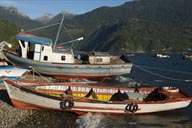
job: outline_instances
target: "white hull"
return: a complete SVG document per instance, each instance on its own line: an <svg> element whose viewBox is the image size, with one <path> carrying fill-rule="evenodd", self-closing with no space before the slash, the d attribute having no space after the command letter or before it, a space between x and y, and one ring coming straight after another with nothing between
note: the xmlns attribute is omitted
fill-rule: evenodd
<svg viewBox="0 0 192 128"><path fill-rule="evenodd" d="M132 63L116 64L78 64L72 63L74 64L56 63L44 62L28 59L22 58L8 52L4 51L4 54L13 62L17 65L19 66L28 67L32 66L32 68L33 68L40 73L62 79L67 78L78 78L82 79L87 78L98 78L110 76L117 76L121 75L128 74L131 72L132 67Z"/></svg>
<svg viewBox="0 0 192 128"><path fill-rule="evenodd" d="M8 76L12 77L21 76L26 72L30 70L27 69L13 67L8 66L11 68L8 68L5 66L1 67L0 68L0 76Z"/></svg>
<svg viewBox="0 0 192 128"><path fill-rule="evenodd" d="M0 81L2 81L2 76L6 76L7 78L14 79L19 79L22 75L28 71L30 71L28 69L20 68L9 66L0 66Z"/></svg>
<svg viewBox="0 0 192 128"><path fill-rule="evenodd" d="M60 97L55 98L51 98L44 95L39 94L25 90L26 89L21 89L5 82L6 87L9 95L13 103L16 107L30 109L43 109L58 110L62 110L60 106L61 99L58 98ZM128 111L125 109L129 102L120 103L106 102L84 102L76 100L75 102L74 100L74 105L75 106L70 109L65 111L78 112L76 113L81 112L85 113L89 112L100 113L119 114L132 114L134 113ZM138 102L138 110L133 114L141 114L157 112L172 110L186 107L190 104L191 100L192 99L185 99L181 100L167 102L163 101L157 102Z"/></svg>

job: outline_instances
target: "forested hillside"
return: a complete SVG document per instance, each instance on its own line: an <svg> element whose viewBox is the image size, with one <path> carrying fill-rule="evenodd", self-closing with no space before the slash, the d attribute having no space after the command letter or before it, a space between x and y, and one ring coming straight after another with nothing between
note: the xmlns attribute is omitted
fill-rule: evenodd
<svg viewBox="0 0 192 128"><path fill-rule="evenodd" d="M94 10L83 15L77 16L69 20L65 20L64 24L67 29L71 32L74 37L84 36L85 40L82 42L75 45L77 50L89 50L112 51L141 52L162 51L169 51L173 52L182 51L189 51L192 47L192 1L190 0L140 0L138 1L128 2L120 6L116 7L102 7ZM69 40L67 33L63 31L61 40Z"/></svg>
<svg viewBox="0 0 192 128"><path fill-rule="evenodd" d="M42 23L36 21L31 19L27 16L18 10L17 8L13 7L4 7L0 6L0 19L4 20L8 20L9 22L14 24L20 28L27 30L30 29L37 27L43 26L42 25Z"/></svg>
<svg viewBox="0 0 192 128"><path fill-rule="evenodd" d="M84 40L78 43L73 44L75 50L84 50L113 51L117 52L121 51L126 52L173 52L187 51L189 52L192 48L192 0L135 0L116 7L101 7L81 15L76 15L65 19L63 25L58 43L59 43L75 39L83 36ZM54 42L58 28L58 25L38 32L32 33L42 36L51 38ZM56 15L47 25L60 21L61 19L62 15ZM1 14L0 17L1 20Z"/></svg>
<svg viewBox="0 0 192 128"><path fill-rule="evenodd" d="M15 35L19 32L19 28L15 25L10 23L6 20L0 20L0 42L4 41L8 41L9 43L16 44L13 42L17 41L15 39Z"/></svg>

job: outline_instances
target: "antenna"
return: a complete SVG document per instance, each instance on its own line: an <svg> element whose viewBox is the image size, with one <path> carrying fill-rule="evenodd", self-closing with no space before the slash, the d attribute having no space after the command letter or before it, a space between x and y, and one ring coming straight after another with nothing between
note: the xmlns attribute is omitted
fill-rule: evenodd
<svg viewBox="0 0 192 128"><path fill-rule="evenodd" d="M56 46L59 46L64 45L69 43L73 43L74 42L83 40L83 37L82 37L69 41L57 44Z"/></svg>
<svg viewBox="0 0 192 128"><path fill-rule="evenodd" d="M60 24L59 27L56 38L54 43L53 50L55 50L56 44L58 40L60 33L61 29L64 19L64 13Z"/></svg>

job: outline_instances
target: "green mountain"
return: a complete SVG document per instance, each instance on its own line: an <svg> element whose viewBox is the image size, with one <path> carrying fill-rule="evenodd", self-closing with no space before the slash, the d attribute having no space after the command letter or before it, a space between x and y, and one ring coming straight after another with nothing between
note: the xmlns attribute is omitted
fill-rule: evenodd
<svg viewBox="0 0 192 128"><path fill-rule="evenodd" d="M122 20L117 23L110 25L106 25L97 30L88 37L85 41L81 48L84 50L108 51L112 51L137 52L141 52L162 51L186 51L187 49L192 47L192 34L192 30L188 29L181 29L179 28L166 25L163 25L157 22L151 22L141 19L132 19L128 20Z"/></svg>
<svg viewBox="0 0 192 128"><path fill-rule="evenodd" d="M73 22L78 22L77 28L83 29L88 34L89 34L85 41L81 45L80 50L89 50L114 51L138 52L141 51L185 51L192 48L192 29L191 31L192 23L192 0L141 0L139 1L128 2L120 6L116 7L105 7L99 8L82 16L76 17L76 20Z"/></svg>
<svg viewBox="0 0 192 128"><path fill-rule="evenodd" d="M191 5L192 7L192 1L190 0L137 0L132 2L128 2L120 6L114 7L102 7L94 10L86 14L77 16L73 22L71 23L76 24L83 26L83 28L92 29L90 30L96 29L99 27L103 26L103 24L115 23L121 20L126 20L134 18L147 20L148 21L159 22L163 24L173 25L178 26L186 26L190 25L191 27L192 19L192 10Z"/></svg>
<svg viewBox="0 0 192 128"><path fill-rule="evenodd" d="M6 20L0 20L0 31L1 29L0 34L0 42L4 41L8 41L9 43L16 44L14 42L16 41L15 36L19 31L19 28L15 25L10 23Z"/></svg>
<svg viewBox="0 0 192 128"><path fill-rule="evenodd" d="M83 36L84 40L78 43L73 44L75 50L87 50L110 51L139 52L159 52L163 51L167 52L186 51L190 51L192 48L192 0L135 0L116 7L102 7L81 15L77 15L71 18L66 18L61 32L60 37L58 43L63 42L71 40ZM52 27L45 30L42 30L35 34L37 34L44 37L48 37L53 39L54 42L58 28L58 26L55 27ZM50 21L47 25L48 25L54 21L58 22L61 16L53 17L54 20Z"/></svg>
<svg viewBox="0 0 192 128"><path fill-rule="evenodd" d="M85 40L82 42L75 44L75 50L89 50L112 51L141 52L160 51L185 51L192 48L192 10L192 0L138 0L136 1L128 2L120 6L114 7L102 7L94 10L85 14L76 16L71 19L67 19L64 21L64 25L67 30L61 32L62 38L61 36L59 42L70 40L70 36L71 37L76 38L83 36ZM52 28L44 36L48 35L50 37L54 39L56 31L57 28ZM68 33L72 33L69 37Z"/></svg>
<svg viewBox="0 0 192 128"><path fill-rule="evenodd" d="M21 12L18 11L17 8L13 7L6 7L0 6L0 19L4 20L8 20L9 22L14 24L18 26L20 28L27 30L34 28L36 28L42 26L42 23L36 21L31 19L27 16Z"/></svg>

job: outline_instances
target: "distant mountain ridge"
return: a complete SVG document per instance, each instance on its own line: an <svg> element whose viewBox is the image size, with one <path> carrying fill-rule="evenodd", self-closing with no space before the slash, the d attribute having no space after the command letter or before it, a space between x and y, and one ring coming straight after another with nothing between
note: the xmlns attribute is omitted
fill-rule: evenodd
<svg viewBox="0 0 192 128"><path fill-rule="evenodd" d="M31 19L27 16L19 11L18 10L17 8L13 7L6 7L0 6L0 19L4 20L8 20L9 22L14 24L21 28L25 29L25 30L34 28L42 26L43 25L39 22L35 21Z"/></svg>
<svg viewBox="0 0 192 128"><path fill-rule="evenodd" d="M77 16L79 15L75 14L74 14L68 11L64 10L62 11L58 14L53 17L49 22L46 23L49 24L55 23L60 21L64 14L64 20L68 19L72 19Z"/></svg>
<svg viewBox="0 0 192 128"><path fill-rule="evenodd" d="M190 0L138 0L136 1L128 2L120 6L114 7L101 7L92 11L79 16L77 16L73 19L65 22L72 32L73 34L78 36L83 35L85 36L85 40L81 43L77 44L76 48L82 50L98 50L97 46L103 46L99 48L103 51L134 51L136 52L141 51L145 52L146 51L182 51L192 48L192 28L192 1ZM122 29L113 29L114 26L120 26L124 23L128 29L120 30ZM107 30L104 29L107 25ZM109 42L108 45L103 45ZM101 30L106 30L102 32ZM123 45L118 45L121 43ZM105 48L102 50L104 46Z"/></svg>
<svg viewBox="0 0 192 128"><path fill-rule="evenodd" d="M59 42L71 40L71 38L77 38L83 36L84 40L80 42L73 45L75 50L83 50L112 51L135 52L165 52L184 51L187 49L192 49L192 0L135 0L116 7L101 7L93 10L84 14L78 15L65 16L64 22L64 26L61 31ZM58 26L43 30L38 33L40 36L52 38L54 41L58 27ZM55 16L45 24L47 25L59 22L63 14L62 13ZM1 20L1 13L0 18Z"/></svg>
<svg viewBox="0 0 192 128"><path fill-rule="evenodd" d="M38 18L33 19L44 24L48 23L54 16L54 15L50 13L47 13L42 16Z"/></svg>
<svg viewBox="0 0 192 128"><path fill-rule="evenodd" d="M5 8L4 9L17 15L20 16L24 17L29 18L27 15L21 12L15 7L12 6L8 7L4 7L0 6L1 8Z"/></svg>
<svg viewBox="0 0 192 128"><path fill-rule="evenodd" d="M60 20L63 16L64 14L64 18L67 19L71 19L76 16L78 15L76 14L74 14L68 11L64 10L62 11L58 14L54 16L53 14L47 13L42 16L38 18L33 19L44 24L49 24L54 23L60 21Z"/></svg>

